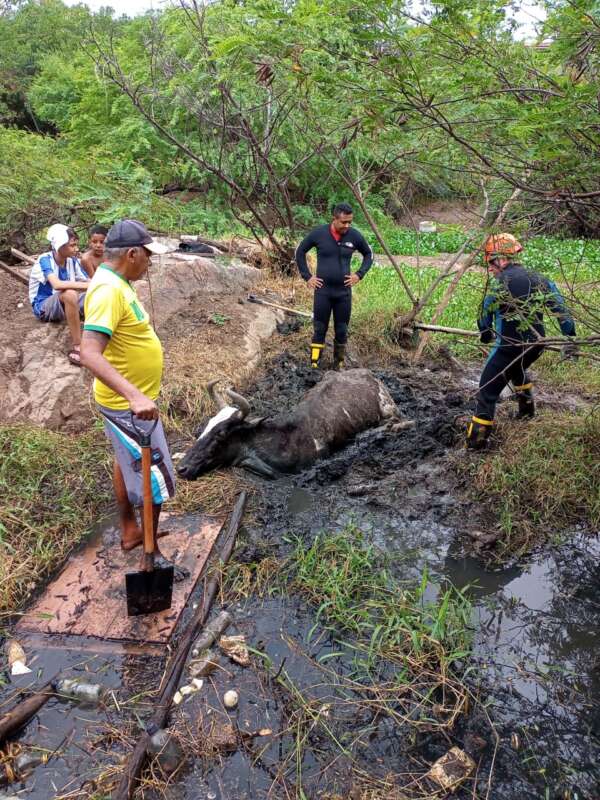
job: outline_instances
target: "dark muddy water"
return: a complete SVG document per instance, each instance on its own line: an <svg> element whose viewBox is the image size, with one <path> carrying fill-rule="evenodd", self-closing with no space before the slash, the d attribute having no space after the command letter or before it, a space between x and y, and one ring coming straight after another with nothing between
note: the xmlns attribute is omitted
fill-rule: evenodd
<svg viewBox="0 0 600 800"><path fill-rule="evenodd" d="M477 701L446 739L437 734L413 734L387 718L365 713L334 677L351 673L354 656L319 625L316 610L295 597L251 597L230 607L236 623L227 633L242 632L253 651L253 666L245 669L227 661L174 714L174 724L191 754L165 790L166 797L190 800L232 800L293 797L320 798L336 793L341 797L359 797L357 775L421 774L454 744L471 751L479 765L477 777L457 793L457 798L488 797L498 800L600 799L600 714L597 701L600 677L600 544L597 537L581 531L521 564L492 572L465 550L466 530L481 526L481 513L459 494L449 452L458 449L456 420L469 407L469 390L447 372L382 374L403 415L416 421L415 427L395 435L383 430L363 433L346 449L301 474L270 483L257 481L258 494L237 555L244 562L288 555L292 536L309 545L319 532L343 532L352 523L368 540L391 555L397 574L409 584L419 578L426 565L431 575L430 595L447 581L467 590L473 602L474 656L464 680ZM67 795L119 758L119 746L92 744L120 719L113 702L95 710L51 701L20 738L61 752L19 786L24 796L39 799ZM119 703L154 683L161 670L161 659L122 654L117 657L62 650L38 655L45 676L57 669L88 669L114 690ZM306 391L308 376L293 357L283 354L249 393L257 414L288 408ZM216 753L207 746L212 731L231 724L245 735ZM299 743L297 692L302 695L319 721ZM236 711L225 711L222 694L235 687L241 698ZM135 710L143 720L148 709L142 704ZM339 745L323 734L323 722Z"/></svg>

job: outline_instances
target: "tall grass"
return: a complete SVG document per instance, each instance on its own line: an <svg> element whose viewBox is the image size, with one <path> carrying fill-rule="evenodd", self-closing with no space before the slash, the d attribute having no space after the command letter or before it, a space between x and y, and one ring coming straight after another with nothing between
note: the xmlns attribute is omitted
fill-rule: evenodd
<svg viewBox="0 0 600 800"><path fill-rule="evenodd" d="M504 534L496 546L498 556L525 552L545 539L553 540L567 529L584 524L595 530L600 524L600 411L596 408L588 413L543 414L526 425L520 424L505 428L498 450L485 459L470 463L474 492L494 508Z"/></svg>
<svg viewBox="0 0 600 800"><path fill-rule="evenodd" d="M388 661L402 666L395 679L411 682L424 668L444 672L453 661L464 658L470 650L470 629L471 605L464 595L451 587L434 594L426 571L417 585L400 582L391 569L391 558L365 541L359 530L349 526L341 535L318 535L308 549L298 540L288 566L289 586L306 597L317 609L317 618L321 626L330 628L338 640L347 646L349 638L357 654L357 664L370 674L377 673Z"/></svg>
<svg viewBox="0 0 600 800"><path fill-rule="evenodd" d="M0 461L0 613L15 610L32 592L39 581L59 564L78 541L83 538L106 508L111 494L111 481L108 469L108 452L103 435L98 430L79 437L22 426L0 427L0 448L3 455Z"/></svg>

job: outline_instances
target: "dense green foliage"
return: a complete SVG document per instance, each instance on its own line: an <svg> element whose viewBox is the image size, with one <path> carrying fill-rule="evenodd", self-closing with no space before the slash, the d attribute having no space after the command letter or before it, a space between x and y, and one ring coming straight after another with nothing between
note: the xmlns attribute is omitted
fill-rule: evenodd
<svg viewBox="0 0 600 800"><path fill-rule="evenodd" d="M339 643L348 647L346 635L351 635L357 641L353 646L363 669L376 671L380 660L397 660L406 665L405 671L394 678L399 683L413 679L408 665L412 663L421 666L431 659L440 670L439 659L445 668L455 660L464 658L470 651L470 624L471 608L468 599L457 590L450 588L438 594L435 600L426 600L426 593L435 594L426 571L418 585L405 585L394 575L390 558L365 541L359 531L350 526L342 534L327 536L318 536L308 549L298 541L289 566L289 585L306 596L317 608L321 625L330 624Z"/></svg>

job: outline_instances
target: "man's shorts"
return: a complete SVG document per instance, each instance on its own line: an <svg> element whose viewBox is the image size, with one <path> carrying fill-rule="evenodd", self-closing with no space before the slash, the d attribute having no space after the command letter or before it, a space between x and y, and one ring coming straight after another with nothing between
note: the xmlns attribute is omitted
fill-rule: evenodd
<svg viewBox="0 0 600 800"><path fill-rule="evenodd" d="M63 304L61 303L59 294L57 291L45 300L40 307L39 319L44 322L63 322L66 318ZM79 293L79 306L80 318L84 319L84 310L85 292Z"/></svg>
<svg viewBox="0 0 600 800"><path fill-rule="evenodd" d="M141 467L141 448L131 420L131 412L111 409L97 404L98 408L103 417L105 432L113 447L116 459L122 472L130 503L135 507L143 507L143 483ZM175 495L175 475L163 427L160 419L151 436L152 460L151 473L152 499L153 505L160 505ZM135 424L140 430L149 431L155 420L142 420L135 417Z"/></svg>

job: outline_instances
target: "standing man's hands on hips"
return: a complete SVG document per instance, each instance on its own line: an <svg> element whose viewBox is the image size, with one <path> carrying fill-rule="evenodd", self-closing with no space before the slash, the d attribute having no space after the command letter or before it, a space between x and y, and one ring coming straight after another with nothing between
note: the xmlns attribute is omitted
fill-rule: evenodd
<svg viewBox="0 0 600 800"><path fill-rule="evenodd" d="M344 277L344 286L351 287L355 285L360 281L360 278L356 272Z"/></svg>
<svg viewBox="0 0 600 800"><path fill-rule="evenodd" d="M308 286L313 289L322 288L323 284L323 280L314 275L310 277L310 278L307 282Z"/></svg>

